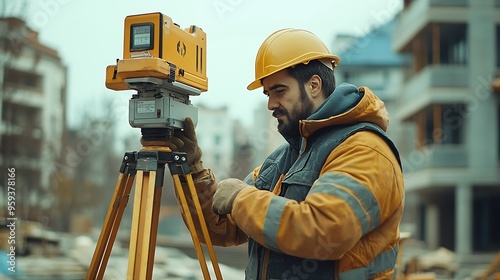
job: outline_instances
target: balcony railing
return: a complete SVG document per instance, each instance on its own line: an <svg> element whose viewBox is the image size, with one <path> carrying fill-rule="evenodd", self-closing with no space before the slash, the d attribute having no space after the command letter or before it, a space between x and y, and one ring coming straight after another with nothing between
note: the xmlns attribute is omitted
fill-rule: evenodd
<svg viewBox="0 0 500 280"><path fill-rule="evenodd" d="M440 168L460 168L467 167L467 153L465 147L462 145L449 145L444 144L440 145L429 145L422 149L413 151L408 154L401 157L404 170L409 173L427 169Z"/></svg>
<svg viewBox="0 0 500 280"><path fill-rule="evenodd" d="M443 7L453 7L464 6L468 6L468 0L429 0L430 4L430 6Z"/></svg>
<svg viewBox="0 0 500 280"><path fill-rule="evenodd" d="M462 65L429 65L409 80L405 89L404 98L405 103L414 101L416 97L424 92L428 92L428 89L433 88L465 88L469 86L468 66Z"/></svg>
<svg viewBox="0 0 500 280"><path fill-rule="evenodd" d="M408 7L408 9L412 9L414 5L422 5L430 7L463 7L468 6L468 1L470 0L414 0ZM500 0L493 0L498 3Z"/></svg>

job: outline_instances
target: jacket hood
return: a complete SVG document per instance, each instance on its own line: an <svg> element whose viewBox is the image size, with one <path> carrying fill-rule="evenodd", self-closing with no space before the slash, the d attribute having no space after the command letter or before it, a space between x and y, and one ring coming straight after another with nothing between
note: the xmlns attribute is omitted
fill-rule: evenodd
<svg viewBox="0 0 500 280"><path fill-rule="evenodd" d="M378 98L368 87L356 87L350 84L342 83L335 90L315 112L305 120L301 120L299 125L301 135L307 138L316 131L325 127L337 125L343 125L364 122L370 122L375 124L385 131L387 131L389 120L388 112L383 101Z"/></svg>

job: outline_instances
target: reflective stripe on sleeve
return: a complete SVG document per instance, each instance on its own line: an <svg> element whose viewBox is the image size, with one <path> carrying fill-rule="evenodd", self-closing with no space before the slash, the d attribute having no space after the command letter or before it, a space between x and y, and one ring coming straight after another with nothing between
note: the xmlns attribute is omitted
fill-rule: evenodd
<svg viewBox="0 0 500 280"><path fill-rule="evenodd" d="M339 280L350 280L367 279L371 279L378 274L395 268L398 251L398 246L395 247L387 251L380 254L369 264L365 267L358 268L351 270L345 272L339 273Z"/></svg>
<svg viewBox="0 0 500 280"><path fill-rule="evenodd" d="M277 240L277 236L281 218L284 208L286 204L289 200L283 197L278 196L274 196L271 201L267 210L265 219L264 223L263 232L265 245L269 248L278 252L282 251L278 248Z"/></svg>
<svg viewBox="0 0 500 280"><path fill-rule="evenodd" d="M348 176L337 173L327 173L320 178L311 189L310 193L322 193L338 197L344 200L351 208L358 218L362 229L363 235L367 233L378 226L380 218L380 210L378 202L371 191L365 186ZM342 186L353 192L351 193L337 186Z"/></svg>

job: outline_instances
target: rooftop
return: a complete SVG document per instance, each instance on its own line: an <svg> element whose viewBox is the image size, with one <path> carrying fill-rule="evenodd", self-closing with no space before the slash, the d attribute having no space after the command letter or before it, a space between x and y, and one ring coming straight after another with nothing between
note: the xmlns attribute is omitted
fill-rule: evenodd
<svg viewBox="0 0 500 280"><path fill-rule="evenodd" d="M397 66L409 61L408 56L401 55L393 51L392 46L392 31L396 21L394 19L373 29L370 32L363 36L355 38L350 45L338 54L342 58L341 65L358 66Z"/></svg>

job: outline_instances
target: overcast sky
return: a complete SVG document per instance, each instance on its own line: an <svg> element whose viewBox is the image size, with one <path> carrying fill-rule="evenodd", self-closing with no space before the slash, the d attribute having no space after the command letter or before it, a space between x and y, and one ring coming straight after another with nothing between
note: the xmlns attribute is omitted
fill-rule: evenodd
<svg viewBox="0 0 500 280"><path fill-rule="evenodd" d="M30 26L40 34L40 40L58 51L64 63L68 68L68 116L71 127L80 121L84 107L89 112L103 109L100 105L107 98L115 98L117 106L128 106L129 93L108 90L104 85L106 65L114 64L117 58L122 58L123 22L127 15L152 12L160 12L170 17L183 28L196 25L202 28L207 34L207 75L209 79L209 90L200 96L191 99L195 105L202 103L210 107L227 106L232 117L237 118L248 124L251 119L247 117L252 114L256 106L265 106L265 97L260 90L248 91L245 87L254 79L254 62L256 53L260 45L268 35L278 29L290 27L307 29L318 35L328 46L331 51L335 50L334 41L335 36L342 33L360 35L366 34L371 28L385 22L401 9L402 0L351 0L347 1L329 0L307 1L273 0L135 0L31 0L26 20ZM128 116L121 116L127 127Z"/></svg>

